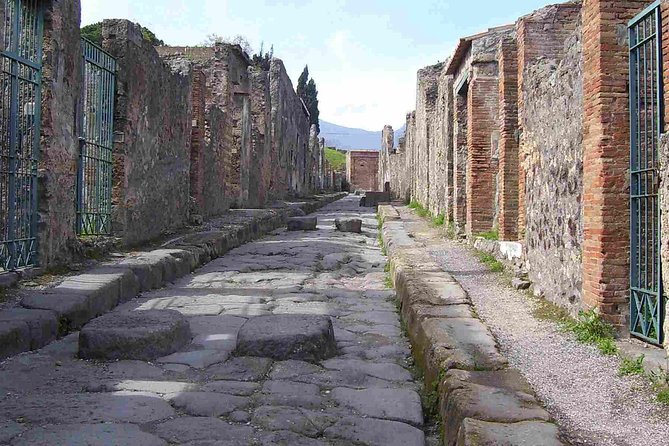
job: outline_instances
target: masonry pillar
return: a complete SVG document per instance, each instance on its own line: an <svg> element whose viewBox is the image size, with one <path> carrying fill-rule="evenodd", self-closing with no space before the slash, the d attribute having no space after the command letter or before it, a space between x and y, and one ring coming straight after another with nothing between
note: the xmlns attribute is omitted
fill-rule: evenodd
<svg viewBox="0 0 669 446"><path fill-rule="evenodd" d="M205 110L206 78L202 70L198 69L194 69L192 73L192 85L191 96L193 107L193 116L191 124L191 141L190 164L190 192L193 202L191 211L204 216L205 205L204 188L205 164L204 148L205 146Z"/></svg>
<svg viewBox="0 0 669 446"><path fill-rule="evenodd" d="M495 221L497 160L493 157L494 145L498 143L495 139L498 134L498 125L497 121L498 109L498 78L491 76L475 76L471 82L467 105L468 120L467 139L468 153L466 198L467 204L466 232L469 235L492 230L495 225Z"/></svg>
<svg viewBox="0 0 669 446"><path fill-rule="evenodd" d="M464 231L466 220L466 212L467 208L466 191L467 149L467 127L468 123L467 112L467 108L469 87L466 83L454 96L454 108L453 169L453 220L458 232Z"/></svg>
<svg viewBox="0 0 669 446"><path fill-rule="evenodd" d="M628 63L627 22L650 3L643 1L617 1L585 0L583 6L584 111L583 153L585 166L583 203L584 217L583 288L585 305L598 308L605 319L623 328L626 324L629 282L629 113L627 83L629 74Z"/></svg>
<svg viewBox="0 0 669 446"><path fill-rule="evenodd" d="M505 38L500 42L498 58L500 69L499 85L500 105L499 109L500 117L499 173L498 181L499 199L499 214L498 219L500 240L518 240L518 175L519 171L517 135L518 125L518 77L517 44L514 38Z"/></svg>

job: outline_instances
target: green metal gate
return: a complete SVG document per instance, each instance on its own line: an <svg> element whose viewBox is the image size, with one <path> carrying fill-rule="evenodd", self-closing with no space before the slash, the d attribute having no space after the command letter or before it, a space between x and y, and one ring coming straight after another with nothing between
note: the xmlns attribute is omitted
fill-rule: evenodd
<svg viewBox="0 0 669 446"><path fill-rule="evenodd" d="M83 72L83 87L80 106L80 148L78 168L77 205L77 229L80 235L105 235L111 233L112 183L113 160L112 155L116 62L113 57L88 40L82 38Z"/></svg>
<svg viewBox="0 0 669 446"><path fill-rule="evenodd" d="M4 0L1 37L0 118L0 270L10 270L36 264L37 260L37 165L39 154L40 128L43 15L42 2L38 0Z"/></svg>
<svg viewBox="0 0 669 446"><path fill-rule="evenodd" d="M630 283L630 330L633 335L654 344L662 344L664 311L660 256L660 225L658 159L658 141L663 129L663 102L660 0L646 9L629 23L630 63L630 119L631 141L630 162L631 178L630 191L631 219L630 232L631 236Z"/></svg>

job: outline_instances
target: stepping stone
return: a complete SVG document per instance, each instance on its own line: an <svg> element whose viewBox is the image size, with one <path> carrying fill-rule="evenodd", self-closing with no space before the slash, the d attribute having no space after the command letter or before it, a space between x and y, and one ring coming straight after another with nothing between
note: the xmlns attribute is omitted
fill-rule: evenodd
<svg viewBox="0 0 669 446"><path fill-rule="evenodd" d="M362 220L357 218L347 218L343 219L335 219L335 226L338 231L342 232L346 232L361 233L362 227Z"/></svg>
<svg viewBox="0 0 669 446"><path fill-rule="evenodd" d="M191 339L191 333L188 321L182 314L173 310L148 310L138 311L114 312L93 320L81 330L79 338L79 356L84 359L101 359L108 360L131 359L147 361L169 355L179 350L189 343Z"/></svg>
<svg viewBox="0 0 669 446"><path fill-rule="evenodd" d="M333 357L336 353L336 344L333 327L330 318L326 316L316 315L286 314L282 315L261 316L250 319L242 326L238 335L236 353L240 355L267 357L277 360L286 360L291 359L312 362L316 362Z"/></svg>
<svg viewBox="0 0 669 446"><path fill-rule="evenodd" d="M292 217L288 219L287 227L288 231L312 231L317 229L317 217L313 216L309 217Z"/></svg>

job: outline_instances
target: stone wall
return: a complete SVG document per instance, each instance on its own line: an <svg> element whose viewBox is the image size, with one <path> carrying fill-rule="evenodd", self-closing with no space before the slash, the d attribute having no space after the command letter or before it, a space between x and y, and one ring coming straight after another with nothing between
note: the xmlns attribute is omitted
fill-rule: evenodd
<svg viewBox="0 0 669 446"><path fill-rule="evenodd" d="M416 183L414 191L414 198L426 207L430 206L433 185L430 173L434 173L430 166L435 162L433 148L436 144L435 138L435 118L438 94L438 79L442 69L442 64L425 67L418 71L417 78L416 107L416 129L414 150L416 163Z"/></svg>
<svg viewBox="0 0 669 446"><path fill-rule="evenodd" d="M563 44L567 51L563 60L541 58L525 68L522 87L523 103L522 116L525 153L523 168L525 172L525 240L527 263L530 279L534 285L534 292L577 313L582 307L582 265L583 231L582 201L583 193L583 149L582 142L583 120L583 70L581 56L581 34L578 28Z"/></svg>
<svg viewBox="0 0 669 446"><path fill-rule="evenodd" d="M77 165L79 149L75 107L81 91L82 58L80 52L80 2L76 0L52 1L45 2L45 13L43 55L40 154L38 169L38 230L39 264L46 265L65 262L71 258L71 249L76 239L75 229L76 209L75 205Z"/></svg>
<svg viewBox="0 0 669 446"><path fill-rule="evenodd" d="M347 151L346 164L347 180L351 191L359 190L368 191L378 191L379 151Z"/></svg>
<svg viewBox="0 0 669 446"><path fill-rule="evenodd" d="M118 61L117 82L117 96L114 120L115 135L114 152L113 215L113 232L122 237L126 244L137 244L159 236L164 232L181 227L188 219L190 182L190 149L192 118L191 83L190 73L173 72L162 60L151 44L143 38L140 26L124 20L106 20L103 25L103 48Z"/></svg>

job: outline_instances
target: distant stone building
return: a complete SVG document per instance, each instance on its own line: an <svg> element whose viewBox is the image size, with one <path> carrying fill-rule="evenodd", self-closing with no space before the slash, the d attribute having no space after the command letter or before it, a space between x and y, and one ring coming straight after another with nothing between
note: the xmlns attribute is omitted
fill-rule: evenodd
<svg viewBox="0 0 669 446"><path fill-rule="evenodd" d="M346 178L351 191L359 190L372 191L378 191L379 161L379 152L371 150L355 150L347 152L346 161Z"/></svg>

